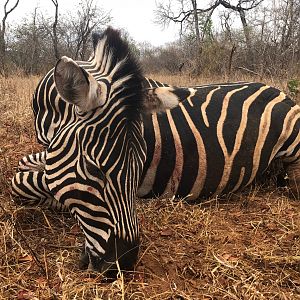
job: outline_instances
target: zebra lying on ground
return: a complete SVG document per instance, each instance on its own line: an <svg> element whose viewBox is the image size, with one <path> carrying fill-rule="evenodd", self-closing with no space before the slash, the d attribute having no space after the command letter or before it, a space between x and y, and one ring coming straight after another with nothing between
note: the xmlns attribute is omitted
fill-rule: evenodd
<svg viewBox="0 0 300 300"><path fill-rule="evenodd" d="M20 164L21 172L17 173L13 180L13 192L23 198L41 200L53 197L60 203L66 204L77 218L82 227L87 240L86 251L90 256L91 267L101 271L108 269L107 256L112 260L119 259L121 268L132 267L138 251L128 251L125 261L123 244L132 243L126 250L137 245L138 227L136 221L136 214L133 202L138 182L138 196L144 197L176 195L182 197L190 195L190 199L228 193L244 187L251 183L257 175L262 174L273 160L280 159L284 162L294 195L299 198L300 168L300 108L282 92L274 88L258 83L214 84L192 88L178 88L168 87L150 91L144 101L153 101L154 105L145 103L139 109L146 113L146 107L156 109L161 94L172 100L159 103L159 112L166 105L166 111L152 114L143 114L143 136L147 150L145 163L142 158L144 154L143 143L137 137L139 149L132 145L140 160L134 165L128 157L120 163L115 161L114 170L118 175L127 170L123 178L117 175L115 183L118 188L111 184L111 170L106 167L107 162L116 159L112 150L106 150L104 161L99 160L101 149L107 149L108 138L104 131L113 131L111 145L116 146L122 128L120 123L111 128L111 124L102 131L96 131L98 124L93 118L93 113L88 113L83 123L80 107L63 101L57 92L65 96L56 80L56 87L53 83L54 72L50 71L38 86L33 102L38 139L48 147L46 153L25 157ZM83 78L96 84L95 78L100 85L102 91L109 91L114 85L114 81L103 81L106 57L100 62L96 51L95 57L89 62L79 62ZM69 169L63 164L57 164L61 154L60 146L66 149L70 148L77 154L82 153L76 164ZM91 204L87 195L94 200L97 195L100 199L88 215L85 211ZM76 201L80 201L80 207L74 206L73 192L78 191ZM90 129L83 134L75 134L82 126ZM65 191L68 179L72 181L71 186L75 190ZM63 174L56 179L52 179L52 170ZM123 197L125 186L130 190L130 196ZM127 149L123 148L117 153L124 158ZM108 228L115 225L113 231L114 235L108 235ZM112 120L123 121L113 113ZM117 248L113 246L111 236L116 240ZM100 214L103 205L105 209L106 216ZM103 40L99 39L98 50ZM122 248L117 246L122 240ZM104 100L100 97L98 103ZM75 132L72 138L70 132ZM141 167L143 171L140 179ZM103 110L99 107L95 110Z"/></svg>
<svg viewBox="0 0 300 300"><path fill-rule="evenodd" d="M296 173L298 169L296 161L299 156L297 145L299 144L299 137L295 136L299 123L299 107L278 90L259 83L233 83L204 85L190 88L182 88L170 86L145 77L143 85L146 93L144 104L146 111L156 111L160 113L143 114L144 135L147 145L147 156L142 178L138 191L138 196L143 198L176 196L183 197L190 195L188 199L195 199L234 191L251 183L254 177L263 173L269 164L277 158L283 160L290 176L290 185L295 196L299 197ZM234 130L231 141L239 141L233 155L237 155L239 151L238 147L244 143L235 138L247 130L256 130L256 135L263 127L266 135L268 129L260 119L260 113L268 123L275 114L281 114L282 124L277 124L273 130L279 130L282 126L282 134L278 145L268 143L267 139L262 137L256 142L267 143L265 149L272 148L273 153L267 164L260 165L260 169L250 175L244 174L244 182L239 179L236 185L232 188L234 173L228 179L229 186L224 189L215 190L209 181L210 177L215 184L219 183L213 175L218 175L221 179L221 170L234 162L221 163L221 168L218 168L219 173L214 171L216 160L204 158L213 165L206 168L213 173L202 176L202 180L206 180L205 188L199 188L197 177L201 176L199 152L202 156L210 155L210 152L199 151L201 139L196 139L197 135L201 138L205 131L214 144L220 144L218 148L220 155L214 159L224 160L223 149L217 136L217 120L219 128L226 120L229 124L225 129L230 134L230 123L235 122L232 126ZM58 95L54 84L52 71L41 80L33 99L33 107L35 118L35 125L38 141L46 147L60 127L66 125L75 115L75 106L64 101ZM45 162L45 152L24 156L20 161L19 166L20 170L35 169L42 169ZM290 133L293 142L286 152L277 153L272 147L279 147L284 138L288 139ZM251 121L251 116L242 118L242 112L251 107L259 107L261 111ZM213 126L203 126L208 117L205 113L208 106L211 117L216 112L212 109L217 109L216 116ZM231 114L230 119L236 114L236 119L219 120L220 111ZM231 103L224 111L222 104L229 96ZM262 145L254 145L256 138L253 134L251 145L256 147L256 153ZM204 150L209 149L210 145L207 137L204 142ZM246 172L241 167L238 169L232 166L234 172ZM277 103L277 95L282 97L284 101ZM252 172L252 167L249 161L247 170ZM250 157L255 154L253 149L249 149ZM249 127L251 122L256 122L256 127ZM273 114L271 107L272 103L276 104ZM269 102L268 113L263 111ZM78 62L88 70L86 63ZM242 123L249 122L238 131ZM225 142L229 143L229 137L224 137ZM264 92L259 94L260 87ZM176 163L182 161L182 166ZM89 65L90 72L94 74ZM169 108L173 109L164 113ZM265 104L259 103L265 100ZM277 141L275 137L273 143ZM253 159L252 164L256 163Z"/></svg>

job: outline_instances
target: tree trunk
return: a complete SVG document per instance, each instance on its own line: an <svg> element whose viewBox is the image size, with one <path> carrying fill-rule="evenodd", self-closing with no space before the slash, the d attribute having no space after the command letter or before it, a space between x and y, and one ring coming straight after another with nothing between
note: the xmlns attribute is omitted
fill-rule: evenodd
<svg viewBox="0 0 300 300"><path fill-rule="evenodd" d="M195 33L196 37L197 45L200 45L201 40L200 39L199 21L198 17L197 8L197 1L195 0L191 0L192 2L193 9L194 23Z"/></svg>
<svg viewBox="0 0 300 300"><path fill-rule="evenodd" d="M6 43L5 38L6 24L6 20L7 16L6 13L2 20L2 24L0 32L0 57L1 55L0 64L0 71L1 75L3 75L7 72L5 72L6 58Z"/></svg>
<svg viewBox="0 0 300 300"><path fill-rule="evenodd" d="M248 59L249 63L249 67L252 69L254 69L254 56L251 39L250 34L250 29L249 29L245 15L245 11L242 9L241 8L238 12L242 23L243 31L244 33L247 50Z"/></svg>
<svg viewBox="0 0 300 300"><path fill-rule="evenodd" d="M6 75L6 43L5 39L6 25L6 20L9 14L18 6L19 2L19 0L16 1L14 6L11 9L7 10L7 6L10 0L6 0L5 4L4 5L4 15L2 19L2 22L0 30L0 53L1 57L0 64L0 72L2 75Z"/></svg>
<svg viewBox="0 0 300 300"><path fill-rule="evenodd" d="M53 46L55 59L58 60L60 57L58 49L58 40L57 33L58 15L58 1L56 0L52 0L52 1L55 6L55 17L54 22L52 27L53 35Z"/></svg>
<svg viewBox="0 0 300 300"><path fill-rule="evenodd" d="M199 21L197 9L197 0L191 0L193 9L194 22L194 26L196 39L196 62L195 71L196 75L199 75L201 72L201 56L202 48L200 34L199 25Z"/></svg>

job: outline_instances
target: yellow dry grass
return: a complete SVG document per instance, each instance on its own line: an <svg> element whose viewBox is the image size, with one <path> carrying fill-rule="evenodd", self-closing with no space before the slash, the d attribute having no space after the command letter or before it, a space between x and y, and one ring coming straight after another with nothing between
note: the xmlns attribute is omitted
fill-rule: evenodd
<svg viewBox="0 0 300 300"><path fill-rule="evenodd" d="M160 200L138 201L138 210L141 233L141 249L138 263L134 272L123 274L116 281L108 282L99 274L79 270L77 264L83 238L74 220L70 216L36 208L17 207L11 200L10 181L18 161L23 155L37 151L41 148L36 142L30 105L31 95L38 81L36 77L24 78L15 78L0 78L0 272L0 299L177 299L300 299L300 203L287 197L286 192L275 189L272 185L268 187L253 187L245 191L223 199L210 199L198 205L190 205L181 200L169 199ZM151 74L152 77L162 81L179 85L222 81L222 78L206 79L196 79L182 76L174 77ZM274 85L284 88L284 82L277 81Z"/></svg>

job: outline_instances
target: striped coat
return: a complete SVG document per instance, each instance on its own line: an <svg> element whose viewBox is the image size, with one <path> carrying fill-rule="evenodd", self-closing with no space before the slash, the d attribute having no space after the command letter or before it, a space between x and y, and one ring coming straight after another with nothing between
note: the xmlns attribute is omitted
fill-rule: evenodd
<svg viewBox="0 0 300 300"><path fill-rule="evenodd" d="M21 201L25 200L40 201L55 206L67 207L71 213L77 220L85 236L85 244L81 261L81 267L116 274L119 267L123 270L132 268L137 258L139 246L139 231L135 206L135 199L146 155L146 146L142 134L141 110L143 109L142 74L138 63L130 52L128 45L120 36L119 32L109 28L96 38L95 55L89 66L94 69L94 77L69 57L62 57L57 63L53 73L56 88L61 98L74 108L70 119L66 123L61 123L49 142L45 153L34 156L34 161L30 157L20 165L20 172L16 173L12 181L13 194Z"/></svg>
<svg viewBox="0 0 300 300"><path fill-rule="evenodd" d="M262 175L273 160L281 158L290 172L298 164L300 153L300 107L279 90L259 83L238 83L236 84L215 84L189 89L190 94L182 100L178 106L163 113L148 115L143 117L144 137L147 143L147 158L144 168L143 179L139 187L138 195L142 197L169 196L175 195L183 197L190 195L191 199L233 192L250 184L257 175Z"/></svg>
<svg viewBox="0 0 300 300"><path fill-rule="evenodd" d="M146 79L144 85L147 89L146 106L156 110L158 102L161 106L158 112L143 114L144 137L147 145L147 156L138 192L138 196L143 198L176 196L194 199L233 192L250 184L256 176L261 176L273 160L279 159L283 161L290 178L290 182L294 195L297 196L299 147L299 107L292 100L279 90L260 83L246 83L212 84L188 88L171 87L152 80ZM73 112L73 107L64 103L58 96L49 73L42 82L48 81L47 88L38 88L33 100L36 128L38 140L47 145L53 134L53 124L58 127L62 121L67 122ZM49 116L49 107L57 107L56 111Z"/></svg>
<svg viewBox="0 0 300 300"><path fill-rule="evenodd" d="M295 196L298 197L297 187L299 151L299 107L281 91L260 83L246 83L212 84L188 88L171 87L152 80L146 79L144 85L147 89L146 106L159 111L151 114L147 113L143 115L144 136L147 146L147 157L138 193L139 197L149 198L158 196L169 197L174 195L194 199L233 192L250 184L256 176L263 174L272 161L276 159L282 159L289 173L291 185ZM36 129L39 141L47 145L55 132L53 124L58 127L62 122L66 122L72 117L73 111L72 107L62 102L53 86L50 73L41 84L47 83L47 89L42 85L38 88L33 101ZM48 107L57 107L56 111L50 115ZM158 102L161 106L157 110Z"/></svg>

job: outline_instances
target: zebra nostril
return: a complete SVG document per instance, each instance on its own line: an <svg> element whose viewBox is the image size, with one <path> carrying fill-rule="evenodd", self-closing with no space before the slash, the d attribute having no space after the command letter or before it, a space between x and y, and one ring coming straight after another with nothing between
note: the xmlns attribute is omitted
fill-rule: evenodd
<svg viewBox="0 0 300 300"><path fill-rule="evenodd" d="M86 270L95 272L99 272L107 278L115 279L121 271L129 271L133 269L138 257L139 246L139 242L129 243L120 239L116 239L116 237L112 237L114 238L110 238L107 244L106 250L104 254L97 254L94 250L86 246L82 251L79 263L79 268L82 270Z"/></svg>
<svg viewBox="0 0 300 300"><path fill-rule="evenodd" d="M84 248L80 256L79 263L79 268L80 270L84 270L88 269L89 263L89 256L86 252Z"/></svg>
<svg viewBox="0 0 300 300"><path fill-rule="evenodd" d="M87 252L89 252L88 250L86 251L83 247L82 252L79 261L79 269L81 270L85 270L89 271L102 273L108 280L110 279L115 280L117 277L119 270L117 263L114 261L110 262L103 259L97 256L93 256Z"/></svg>

